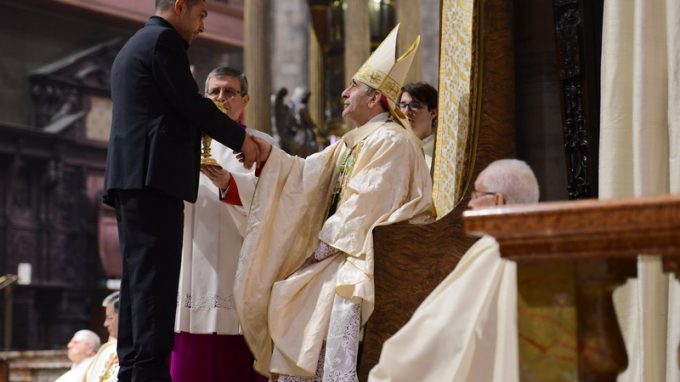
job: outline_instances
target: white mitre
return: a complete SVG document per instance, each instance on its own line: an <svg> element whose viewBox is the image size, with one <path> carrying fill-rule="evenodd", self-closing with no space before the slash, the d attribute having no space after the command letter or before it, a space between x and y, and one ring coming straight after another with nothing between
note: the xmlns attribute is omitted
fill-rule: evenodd
<svg viewBox="0 0 680 382"><path fill-rule="evenodd" d="M394 116L405 126L409 125L403 113L396 107L396 103L413 60L421 38L418 35L407 51L395 60L399 25L397 25L388 35L380 45L354 75L353 79L363 83L381 92L386 96L389 106L389 112Z"/></svg>

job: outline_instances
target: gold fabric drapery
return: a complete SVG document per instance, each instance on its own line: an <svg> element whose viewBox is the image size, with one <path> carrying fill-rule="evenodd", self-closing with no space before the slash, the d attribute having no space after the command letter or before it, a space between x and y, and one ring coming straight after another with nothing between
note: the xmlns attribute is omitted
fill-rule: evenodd
<svg viewBox="0 0 680 382"><path fill-rule="evenodd" d="M473 134L474 116L473 91L476 72L474 68L477 63L473 60L475 20L475 0L444 0L442 5L441 22L441 40L439 78L439 113L434 162L433 199L438 219L452 210L461 199L472 168L471 150L474 144Z"/></svg>

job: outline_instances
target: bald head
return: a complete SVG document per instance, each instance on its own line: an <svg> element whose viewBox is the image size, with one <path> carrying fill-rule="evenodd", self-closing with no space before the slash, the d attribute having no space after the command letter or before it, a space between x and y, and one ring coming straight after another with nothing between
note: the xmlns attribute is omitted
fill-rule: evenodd
<svg viewBox="0 0 680 382"><path fill-rule="evenodd" d="M501 159L493 162L482 171L477 178L474 184L475 188L472 197L468 206L473 209L507 204L519 204L536 203L539 199L539 190L538 183L534 174L530 167L523 161L515 159Z"/></svg>
<svg viewBox="0 0 680 382"><path fill-rule="evenodd" d="M68 351L67 354L70 361L76 364L89 357L93 356L99 348L101 342L99 336L91 330L79 330L74 335L67 346Z"/></svg>

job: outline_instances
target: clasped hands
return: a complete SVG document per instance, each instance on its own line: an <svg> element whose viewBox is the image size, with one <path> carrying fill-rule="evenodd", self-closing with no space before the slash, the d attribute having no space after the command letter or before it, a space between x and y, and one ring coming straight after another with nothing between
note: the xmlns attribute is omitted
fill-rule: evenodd
<svg viewBox="0 0 680 382"><path fill-rule="evenodd" d="M271 151L271 144L260 138L246 134L242 147L240 152L234 152L239 161L243 163L245 168L250 169L254 163L257 168L261 168L267 160ZM202 166L200 171L210 179L215 186L222 190L227 190L231 176L228 171L220 167L212 166Z"/></svg>
<svg viewBox="0 0 680 382"><path fill-rule="evenodd" d="M260 138L252 136L246 133L241 149L241 151L236 153L236 157L243 163L245 168L250 169L254 163L259 168L261 168L267 160L271 151L271 144Z"/></svg>

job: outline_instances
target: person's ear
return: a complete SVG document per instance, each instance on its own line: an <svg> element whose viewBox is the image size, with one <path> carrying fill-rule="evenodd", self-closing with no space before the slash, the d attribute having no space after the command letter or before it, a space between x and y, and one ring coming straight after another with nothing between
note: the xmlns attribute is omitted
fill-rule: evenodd
<svg viewBox="0 0 680 382"><path fill-rule="evenodd" d="M436 119L438 115L438 111L437 108L434 108L430 110L430 113L433 119Z"/></svg>
<svg viewBox="0 0 680 382"><path fill-rule="evenodd" d="M495 193L494 195L494 199L495 205L500 206L505 205L506 203L504 196L500 193Z"/></svg>
<svg viewBox="0 0 680 382"><path fill-rule="evenodd" d="M380 102L380 95L377 91L373 91L369 100L369 107L373 107L374 106L378 103Z"/></svg>
<svg viewBox="0 0 680 382"><path fill-rule="evenodd" d="M178 15L181 15L186 6L186 1L184 0L175 0L175 1L172 7L173 12Z"/></svg>
<svg viewBox="0 0 680 382"><path fill-rule="evenodd" d="M244 107L246 107L250 99L249 95L246 95L242 97L243 108Z"/></svg>

